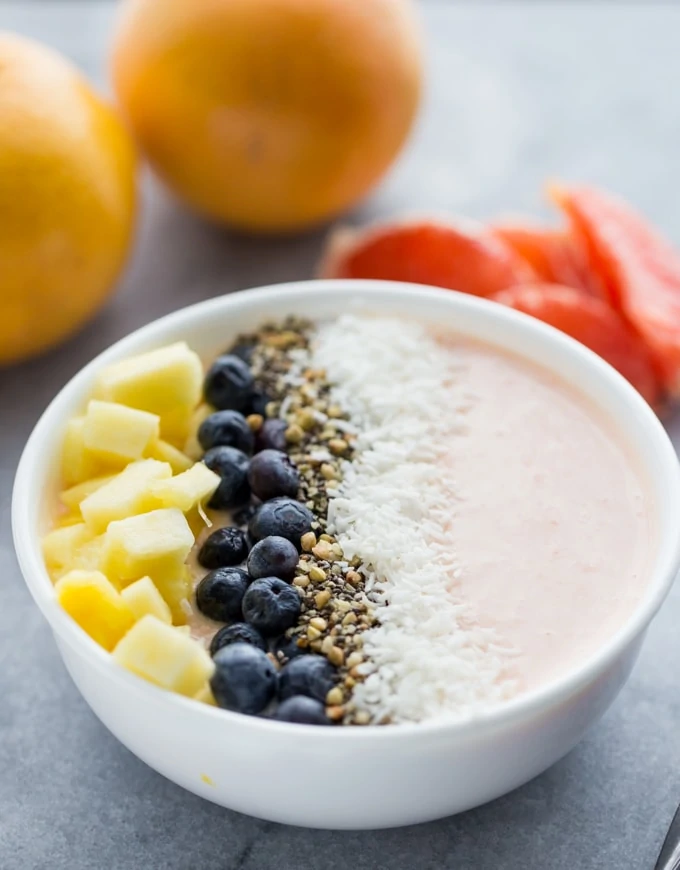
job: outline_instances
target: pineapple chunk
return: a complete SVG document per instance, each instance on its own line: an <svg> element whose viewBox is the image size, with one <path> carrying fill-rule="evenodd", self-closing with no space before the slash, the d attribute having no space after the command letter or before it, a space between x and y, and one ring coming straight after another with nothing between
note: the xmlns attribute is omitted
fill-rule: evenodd
<svg viewBox="0 0 680 870"><path fill-rule="evenodd" d="M116 363L106 368L99 376L95 390L95 398L116 402L157 414L162 418L161 427L162 437L173 442L178 441L178 430L188 429L189 414L200 400L202 392L203 369L199 356L184 342L178 342Z"/></svg>
<svg viewBox="0 0 680 870"><path fill-rule="evenodd" d="M108 651L112 650L134 623L134 618L132 612L119 593L101 572L73 570L61 578L54 587L59 602L66 612L98 643Z"/></svg>
<svg viewBox="0 0 680 870"><path fill-rule="evenodd" d="M103 534L93 538L80 546L75 552L72 567L77 569L88 570L99 570L101 566L105 539Z"/></svg>
<svg viewBox="0 0 680 870"><path fill-rule="evenodd" d="M193 590L192 578L188 568L184 565L182 570L170 577L160 579L157 584L162 596L170 608L173 625L178 626L184 626L187 621L187 613L190 609L189 600Z"/></svg>
<svg viewBox="0 0 680 870"><path fill-rule="evenodd" d="M74 513L68 512L57 516L55 528L59 529L83 523L83 519L80 512Z"/></svg>
<svg viewBox="0 0 680 870"><path fill-rule="evenodd" d="M206 682L202 688L194 695L194 699L200 702L213 706L218 706L213 695L209 682Z"/></svg>
<svg viewBox="0 0 680 870"><path fill-rule="evenodd" d="M194 537L182 512L175 508L156 510L110 523L107 529L103 560L103 569L108 576L117 580L124 586L130 582L148 575L164 593L162 582L168 583L183 573L184 562L194 542Z"/></svg>
<svg viewBox="0 0 680 870"><path fill-rule="evenodd" d="M93 400L89 402L84 423L83 435L85 447L94 453L112 456L129 461L141 458L152 439L158 438L160 428L160 420L157 415L111 402Z"/></svg>
<svg viewBox="0 0 680 870"><path fill-rule="evenodd" d="M207 500L215 491L220 483L220 477L200 461L190 469L176 476L169 479L154 481L150 487L150 493L157 501L159 507L176 507L185 512Z"/></svg>
<svg viewBox="0 0 680 870"><path fill-rule="evenodd" d="M105 532L110 522L123 519L149 510L156 506L156 502L151 496L151 488L154 483L171 477L172 471L169 464L153 459L145 459L130 464L121 472L82 501L80 507L84 520L95 533Z"/></svg>
<svg viewBox="0 0 680 870"><path fill-rule="evenodd" d="M148 576L134 582L121 591L121 595L137 620L148 614L152 615L167 624L172 624L172 616L168 605L157 588Z"/></svg>
<svg viewBox="0 0 680 870"><path fill-rule="evenodd" d="M90 529L82 522L56 529L50 532L43 538L42 545L43 555L47 569L52 574L60 572L73 566L76 558L76 553L81 546L92 540L94 536Z"/></svg>
<svg viewBox="0 0 680 870"><path fill-rule="evenodd" d="M203 403L196 408L191 417L189 424L189 434L183 448L185 454L189 456L192 460L198 461L204 453L203 449L198 441L197 434L200 426L215 410L212 406Z"/></svg>
<svg viewBox="0 0 680 870"><path fill-rule="evenodd" d="M161 420L161 437L179 449L184 445L190 432L191 421L193 412L193 406L185 405L181 405L162 415Z"/></svg>
<svg viewBox="0 0 680 870"><path fill-rule="evenodd" d="M68 508L73 511L79 511L81 502L89 495L95 492L102 486L107 483L112 479L113 475L105 475L107 476L96 477L73 486L65 490L60 493L60 501Z"/></svg>
<svg viewBox="0 0 680 870"><path fill-rule="evenodd" d="M61 466L62 470L62 478L65 486L69 487L95 477L118 470L126 464L124 460L109 455L95 454L85 446L84 436L85 422L85 417L78 417L69 421L67 425L62 448Z"/></svg>
<svg viewBox="0 0 680 870"><path fill-rule="evenodd" d="M195 538L198 538L201 533L207 528L212 528L214 524L214 515L211 511L200 506L195 506L186 513L187 521Z"/></svg>
<svg viewBox="0 0 680 870"><path fill-rule="evenodd" d="M182 625L178 626L175 626L175 631L176 631L188 637L191 637L191 629L189 625Z"/></svg>
<svg viewBox="0 0 680 870"><path fill-rule="evenodd" d="M212 674L214 667L210 657L202 645L172 628L151 615L146 615L131 628L113 651L113 657L121 665L141 677L161 687L192 698L205 684Z"/></svg>
<svg viewBox="0 0 680 870"><path fill-rule="evenodd" d="M190 469L195 462L180 450L169 443L161 439L155 439L149 445L145 454L147 457L156 459L170 464L173 474L179 474Z"/></svg>

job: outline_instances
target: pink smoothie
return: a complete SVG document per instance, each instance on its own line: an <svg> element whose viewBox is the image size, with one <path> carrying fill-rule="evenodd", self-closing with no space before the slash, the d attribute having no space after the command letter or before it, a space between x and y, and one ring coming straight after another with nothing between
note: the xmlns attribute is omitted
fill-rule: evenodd
<svg viewBox="0 0 680 870"><path fill-rule="evenodd" d="M458 497L450 530L461 568L456 593L470 605L482 625L493 627L501 639L517 650L513 668L523 689L533 688L583 662L619 629L644 593L654 532L651 499L621 437L586 399L550 374L512 356L482 345L457 344L454 351L462 366L461 377L469 397L464 430L448 458L454 472Z"/></svg>

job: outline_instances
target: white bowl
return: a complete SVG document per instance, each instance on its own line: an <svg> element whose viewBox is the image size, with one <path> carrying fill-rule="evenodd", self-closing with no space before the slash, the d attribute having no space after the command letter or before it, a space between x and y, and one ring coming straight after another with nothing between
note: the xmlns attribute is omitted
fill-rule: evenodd
<svg viewBox="0 0 680 870"><path fill-rule="evenodd" d="M90 707L109 730L140 759L184 788L226 807L277 822L323 828L377 828L423 822L466 810L503 794L531 779L567 753L609 706L629 676L649 624L669 590L680 563L680 473L675 452L654 413L622 377L588 350L556 331L499 305L449 291L394 283L327 281L292 284L238 293L197 304L145 326L101 354L66 385L41 417L24 450L14 486L12 522L17 555L29 590L51 626L68 671ZM339 314L350 306L419 318L517 353L557 373L591 398L610 418L630 444L649 480L658 520L657 546L644 599L619 630L596 654L553 684L504 703L468 722L337 729L316 728L257 719L216 709L158 689L120 668L58 606L40 552L40 538L49 520L50 494L55 492L60 436L67 420L83 408L97 372L108 363L183 338L208 360L226 347L234 336L270 318L293 314L321 317Z"/></svg>

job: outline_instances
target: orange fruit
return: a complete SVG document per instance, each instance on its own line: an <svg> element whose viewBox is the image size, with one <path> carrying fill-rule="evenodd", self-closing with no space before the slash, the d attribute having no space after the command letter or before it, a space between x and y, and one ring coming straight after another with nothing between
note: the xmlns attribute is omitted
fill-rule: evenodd
<svg viewBox="0 0 680 870"><path fill-rule="evenodd" d="M84 324L103 304L123 264L131 236L135 198L133 145L115 114L90 89L78 72L63 58L43 46L8 33L0 33L0 365L29 357L59 342Z"/></svg>
<svg viewBox="0 0 680 870"><path fill-rule="evenodd" d="M248 231L288 232L318 223L354 204L380 178L400 150L414 121L421 90L421 53L413 0L127 0L123 5L113 51L113 78L118 97L140 144L157 171L179 195L201 213Z"/></svg>

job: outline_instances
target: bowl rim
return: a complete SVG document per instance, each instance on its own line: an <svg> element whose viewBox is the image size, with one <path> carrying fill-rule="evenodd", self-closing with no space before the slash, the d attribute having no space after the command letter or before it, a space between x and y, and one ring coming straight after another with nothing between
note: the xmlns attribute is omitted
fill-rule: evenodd
<svg viewBox="0 0 680 870"><path fill-rule="evenodd" d="M454 291L414 284L385 281L337 279L290 282L254 288L207 299L174 311L144 325L110 345L76 373L58 392L37 421L26 443L18 465L12 493L11 516L14 544L22 576L33 598L55 634L75 652L88 659L97 670L136 695L197 716L219 717L224 726L258 728L269 734L304 734L306 740L375 740L403 740L415 734L463 739L532 718L558 706L605 672L646 629L670 591L680 564L680 533L668 518L680 515L680 461L665 430L648 404L618 372L587 348L556 329L498 303ZM424 302L449 300L452 310L463 309L475 316L494 318L509 328L560 347L563 354L577 358L624 401L647 432L667 482L665 512L659 511L658 524L662 528L655 545L656 567L650 577L647 592L615 634L593 654L554 681L513 698L495 703L466 718L447 717L386 727L373 724L359 728L315 728L232 712L208 705L155 686L116 664L111 655L97 644L58 606L42 557L36 528L38 509L28 496L37 481L47 482L46 469L39 469L43 445L54 444L50 434L69 417L62 409L92 381L95 372L110 361L134 352L134 345L155 339L162 345L164 333L188 319L204 320L213 316L228 316L229 309L244 300L262 304L264 313L267 302L305 294L336 294L349 291L364 296L389 297L406 301L418 296ZM649 463L637 450L643 468L653 477ZM543 366L563 378L559 366Z"/></svg>

